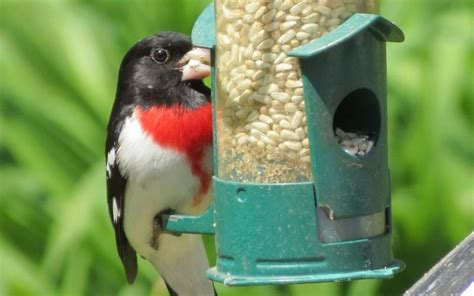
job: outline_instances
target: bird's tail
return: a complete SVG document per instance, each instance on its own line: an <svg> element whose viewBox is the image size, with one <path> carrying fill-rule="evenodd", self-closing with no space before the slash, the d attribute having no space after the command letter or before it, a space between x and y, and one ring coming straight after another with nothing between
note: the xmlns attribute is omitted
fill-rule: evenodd
<svg viewBox="0 0 474 296"><path fill-rule="evenodd" d="M160 235L158 242L158 251L154 257L150 260L155 268L160 274L165 281L171 295L188 296L212 296L216 294L212 282L206 276L206 272L209 267L206 253L200 235L188 234L183 234L179 237L164 233Z"/></svg>

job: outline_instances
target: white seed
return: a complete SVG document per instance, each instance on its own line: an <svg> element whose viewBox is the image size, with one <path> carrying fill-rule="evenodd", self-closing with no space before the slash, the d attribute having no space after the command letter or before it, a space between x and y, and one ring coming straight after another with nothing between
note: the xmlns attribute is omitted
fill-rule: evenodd
<svg viewBox="0 0 474 296"><path fill-rule="evenodd" d="M249 137L245 135L246 136L240 137L237 141L237 142L239 145L243 145L243 144L247 143L247 142L249 138Z"/></svg>
<svg viewBox="0 0 474 296"><path fill-rule="evenodd" d="M282 114L276 114L272 115L272 120L274 123L278 123L282 120L286 120L287 118L287 116Z"/></svg>
<svg viewBox="0 0 474 296"><path fill-rule="evenodd" d="M303 140L302 143L303 147L308 148L309 148L309 142L308 138L307 138Z"/></svg>
<svg viewBox="0 0 474 296"><path fill-rule="evenodd" d="M311 13L312 9L313 9L312 6L308 6L304 8L301 12L302 15L305 16Z"/></svg>
<svg viewBox="0 0 474 296"><path fill-rule="evenodd" d="M353 15L355 11L347 10L345 10L345 11L341 13L339 17L340 17L340 19L344 20L348 18Z"/></svg>
<svg viewBox="0 0 474 296"><path fill-rule="evenodd" d="M292 48L290 45L286 44L282 45L281 44L281 48L283 52L289 52Z"/></svg>
<svg viewBox="0 0 474 296"><path fill-rule="evenodd" d="M278 11L275 16L274 19L274 20L279 21L283 20L284 19L286 14L285 13L284 11Z"/></svg>
<svg viewBox="0 0 474 296"><path fill-rule="evenodd" d="M282 84L283 82L283 87L288 76L286 72L280 72L276 74L275 77L276 78L279 80L282 80L279 83L279 87L281 82Z"/></svg>
<svg viewBox="0 0 474 296"><path fill-rule="evenodd" d="M261 19L263 23L267 24L267 23L271 22L276 13L276 10L275 9L271 9L271 10L267 12L263 15Z"/></svg>
<svg viewBox="0 0 474 296"><path fill-rule="evenodd" d="M298 153L299 156L305 156L309 155L310 151L308 148L302 148Z"/></svg>
<svg viewBox="0 0 474 296"><path fill-rule="evenodd" d="M286 0L280 5L280 9L283 10L287 10L291 8L293 4L292 0Z"/></svg>
<svg viewBox="0 0 474 296"><path fill-rule="evenodd" d="M260 6L262 7L258 8L254 15L255 19L260 19L266 11L267 10L266 6Z"/></svg>
<svg viewBox="0 0 474 296"><path fill-rule="evenodd" d="M279 64L288 56L284 53L280 53L277 57L274 62L274 64Z"/></svg>
<svg viewBox="0 0 474 296"><path fill-rule="evenodd" d="M293 116L291 120L291 124L293 128L297 128L301 125L302 121L302 120L304 116L303 112L300 111L296 111L293 115ZM303 132L304 134L304 129Z"/></svg>
<svg viewBox="0 0 474 296"><path fill-rule="evenodd" d="M278 29L280 27L280 23L278 22L272 22L268 24L267 23L264 27L264 30L268 32L271 32Z"/></svg>
<svg viewBox="0 0 474 296"><path fill-rule="evenodd" d="M261 121L269 125L270 124L274 123L273 122L272 118L266 115L262 114L257 118Z"/></svg>
<svg viewBox="0 0 474 296"><path fill-rule="evenodd" d="M222 11L224 15L227 20L234 20L242 18L242 17L244 14L244 12L242 10L238 9L225 9L225 7L223 7Z"/></svg>
<svg viewBox="0 0 474 296"><path fill-rule="evenodd" d="M347 1L345 0L324 0L322 3L327 6L331 7L332 8L338 7L342 5L343 5L344 1ZM350 0L348 1L352 1L354 0Z"/></svg>
<svg viewBox="0 0 474 296"><path fill-rule="evenodd" d="M304 9L307 4L308 3L302 2L299 3L295 5L290 9L290 13L293 14L298 14Z"/></svg>
<svg viewBox="0 0 474 296"><path fill-rule="evenodd" d="M352 132L346 132L346 134L349 138L353 138L357 136L357 134Z"/></svg>
<svg viewBox="0 0 474 296"><path fill-rule="evenodd" d="M272 116L281 112L281 111L278 110L272 107L270 107L268 111L268 114Z"/></svg>
<svg viewBox="0 0 474 296"><path fill-rule="evenodd" d="M357 148L348 147L344 147L343 145L342 149L347 153L351 155L355 155L358 151Z"/></svg>
<svg viewBox="0 0 474 296"><path fill-rule="evenodd" d="M300 158L301 161L306 163L310 163L311 161L309 154L308 156L304 156Z"/></svg>
<svg viewBox="0 0 474 296"><path fill-rule="evenodd" d="M300 16L294 15L286 15L285 18L286 21L300 21Z"/></svg>
<svg viewBox="0 0 474 296"><path fill-rule="evenodd" d="M285 119L286 120L281 120L279 123L279 125L282 127L280 128L291 130L292 128L291 124Z"/></svg>
<svg viewBox="0 0 474 296"><path fill-rule="evenodd" d="M297 88L294 90L294 94L297 95L303 95L304 93L304 92L303 88Z"/></svg>
<svg viewBox="0 0 474 296"><path fill-rule="evenodd" d="M240 119L242 119L246 118L247 114L248 114L248 110L244 109L240 109L242 110L239 110L235 112L235 116Z"/></svg>
<svg viewBox="0 0 474 296"><path fill-rule="evenodd" d="M303 128L301 127L300 127L296 129L295 132L298 136L298 137L300 140L304 140L306 137L306 133L305 133Z"/></svg>
<svg viewBox="0 0 474 296"><path fill-rule="evenodd" d="M290 46L294 48L299 46L300 44L300 42L296 39L292 39L290 42Z"/></svg>
<svg viewBox="0 0 474 296"><path fill-rule="evenodd" d="M282 44L286 43L291 40L291 39L295 37L296 33L293 29L292 29L281 35L282 36L278 39L278 43Z"/></svg>
<svg viewBox="0 0 474 296"><path fill-rule="evenodd" d="M346 12L346 8L344 6L340 6L340 7L333 9L331 13L331 17L336 18L340 16L345 10Z"/></svg>
<svg viewBox="0 0 474 296"><path fill-rule="evenodd" d="M257 1L251 1L250 3L245 6L245 12L248 13L252 13L256 12L259 7L260 7L260 3Z"/></svg>
<svg viewBox="0 0 474 296"><path fill-rule="evenodd" d="M288 80L287 82L286 80L285 86L289 88L299 88L303 87L303 82L300 80Z"/></svg>
<svg viewBox="0 0 474 296"><path fill-rule="evenodd" d="M373 149L374 143L374 142L370 140L368 140L367 143L367 147L366 151L368 152L371 151L372 147Z"/></svg>
<svg viewBox="0 0 474 296"><path fill-rule="evenodd" d="M275 59L274 54L270 53L264 53L262 56L262 60L265 62L269 63L273 63L274 59Z"/></svg>
<svg viewBox="0 0 474 296"><path fill-rule="evenodd" d="M269 97L256 93L255 92L252 96L252 99L258 102L265 104L269 104L271 103L271 99Z"/></svg>
<svg viewBox="0 0 474 296"><path fill-rule="evenodd" d="M296 35L296 36L298 40L302 40L306 39L310 37L310 34L305 32L298 32Z"/></svg>
<svg viewBox="0 0 474 296"><path fill-rule="evenodd" d="M257 45L257 49L262 50L268 49L272 47L274 44L274 40L272 38L268 38L264 40Z"/></svg>
<svg viewBox="0 0 474 296"><path fill-rule="evenodd" d="M245 70L245 77L249 78L250 79L252 78L256 71L252 69L247 69L249 70Z"/></svg>
<svg viewBox="0 0 474 296"><path fill-rule="evenodd" d="M281 63L277 65L276 64L275 70L276 72L287 71L294 69L292 68L294 67L290 64L285 63Z"/></svg>
<svg viewBox="0 0 474 296"><path fill-rule="evenodd" d="M258 69L265 69L270 67L271 65L271 64L263 62L262 60L258 60L255 62Z"/></svg>
<svg viewBox="0 0 474 296"><path fill-rule="evenodd" d="M286 129L283 129L281 132L281 136L286 140L299 140L299 139L298 135L294 132Z"/></svg>
<svg viewBox="0 0 474 296"><path fill-rule="evenodd" d="M233 61L237 61L238 59L239 46L237 44L233 44L231 48L231 55L230 59Z"/></svg>
<svg viewBox="0 0 474 296"><path fill-rule="evenodd" d="M297 58L293 57L286 57L284 61L283 61L284 63L295 64L298 62Z"/></svg>
<svg viewBox="0 0 474 296"><path fill-rule="evenodd" d="M276 109L283 109L284 106L283 103L277 100L273 100L271 103L271 106Z"/></svg>
<svg viewBox="0 0 474 296"><path fill-rule="evenodd" d="M340 24L341 22L342 21L338 18L331 18L331 19L327 21L327 25L330 26L336 26Z"/></svg>
<svg viewBox="0 0 474 296"><path fill-rule="evenodd" d="M330 8L326 6L321 5L317 5L314 10L322 14L322 15L329 16L331 13L331 8Z"/></svg>
<svg viewBox="0 0 474 296"><path fill-rule="evenodd" d="M258 139L263 135L265 134L261 131L257 129L253 128L250 131L250 135L256 138L257 139Z"/></svg>
<svg viewBox="0 0 474 296"><path fill-rule="evenodd" d="M251 144L256 145L258 141L257 138L253 137L255 136L251 136L249 137L248 138L248 142Z"/></svg>
<svg viewBox="0 0 474 296"><path fill-rule="evenodd" d="M287 148L288 148L294 151L298 151L301 150L302 146L303 145L299 142L291 141L286 141L284 142L283 142Z"/></svg>
<svg viewBox="0 0 474 296"><path fill-rule="evenodd" d="M293 80L298 80L299 78L298 74L294 71L292 71L288 73L288 79Z"/></svg>
<svg viewBox="0 0 474 296"><path fill-rule="evenodd" d="M242 80L238 86L239 91L240 90L244 90L250 87L252 82L251 81L250 79L246 79Z"/></svg>
<svg viewBox="0 0 474 296"><path fill-rule="evenodd" d="M317 32L319 29L319 25L315 23L309 23L304 25L303 24L302 29L303 31L310 34Z"/></svg>
<svg viewBox="0 0 474 296"><path fill-rule="evenodd" d="M345 132L341 129L340 128L336 128L335 132L337 136L339 136L341 138L345 138L346 136Z"/></svg>
<svg viewBox="0 0 474 296"><path fill-rule="evenodd" d="M297 22L295 21L287 21L283 23L279 26L279 27L281 31L286 31L292 28L296 25L297 25Z"/></svg>
<svg viewBox="0 0 474 296"><path fill-rule="evenodd" d="M256 110L252 110L248 115L246 121L248 122L252 122L256 120L259 116L259 114Z"/></svg>
<svg viewBox="0 0 474 296"><path fill-rule="evenodd" d="M303 102L304 97L300 95L295 95L291 96L291 102L295 104L296 105L298 105L302 100Z"/></svg>
<svg viewBox="0 0 474 296"><path fill-rule="evenodd" d="M284 103L288 103L290 101L290 97L287 93L281 92L274 92L270 94L272 98L273 98L279 101Z"/></svg>
<svg viewBox="0 0 474 296"><path fill-rule="evenodd" d="M272 146L277 146L277 142L264 135L263 136L262 134L261 139L264 143L269 145Z"/></svg>
<svg viewBox="0 0 474 296"><path fill-rule="evenodd" d="M298 108L295 104L291 103L287 103L284 108L286 112L291 113L297 112Z"/></svg>
<svg viewBox="0 0 474 296"><path fill-rule="evenodd" d="M254 17L252 15L248 14L247 14L243 16L242 19L245 23L250 24L254 22Z"/></svg>
<svg viewBox="0 0 474 296"><path fill-rule="evenodd" d="M269 125L267 123L260 121L256 121L252 123L252 125L254 128L260 130L258 131L267 132L269 129Z"/></svg>
<svg viewBox="0 0 474 296"><path fill-rule="evenodd" d="M254 80L254 81L262 79L265 75L265 72L262 70L257 70L253 76L252 75L252 80Z"/></svg>
<svg viewBox="0 0 474 296"><path fill-rule="evenodd" d="M301 19L302 23L314 23L318 22L320 18L320 14L318 13L313 13L309 15L304 17Z"/></svg>
<svg viewBox="0 0 474 296"><path fill-rule="evenodd" d="M268 93L270 93L278 91L279 88L277 84L273 83L271 83L270 85L269 83L268 89Z"/></svg>
<svg viewBox="0 0 474 296"><path fill-rule="evenodd" d="M238 90L234 88L235 89L232 89L229 93L229 98L232 100L236 99L239 95L239 91Z"/></svg>
<svg viewBox="0 0 474 296"><path fill-rule="evenodd" d="M249 41L253 44L258 44L260 42L265 38L266 34L265 30L261 30L255 33L250 35L249 37Z"/></svg>

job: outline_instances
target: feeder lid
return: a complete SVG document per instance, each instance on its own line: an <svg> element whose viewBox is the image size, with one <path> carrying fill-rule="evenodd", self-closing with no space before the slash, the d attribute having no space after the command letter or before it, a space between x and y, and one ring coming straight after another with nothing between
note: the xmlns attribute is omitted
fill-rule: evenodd
<svg viewBox="0 0 474 296"><path fill-rule="evenodd" d="M291 56L302 58L310 58L348 41L362 33L368 31L374 35L381 42L400 42L404 41L404 34L400 28L390 21L378 15L370 14L356 13L339 26L332 31L321 37L315 40L288 52L290 57Z"/></svg>
<svg viewBox="0 0 474 296"><path fill-rule="evenodd" d="M193 27L191 36L192 38L193 45L200 47L209 48L213 48L215 45L215 34L214 3L212 3L206 7L200 15L196 21Z"/></svg>

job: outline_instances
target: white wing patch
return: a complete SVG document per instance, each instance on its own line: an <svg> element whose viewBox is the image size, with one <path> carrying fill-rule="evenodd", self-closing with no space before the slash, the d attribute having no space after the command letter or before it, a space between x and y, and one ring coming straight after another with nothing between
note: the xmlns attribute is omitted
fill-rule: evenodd
<svg viewBox="0 0 474 296"><path fill-rule="evenodd" d="M121 212L117 205L117 202L115 197L113 197L112 202L112 211L113 219L114 223L117 223L119 218L120 218L121 214Z"/></svg>
<svg viewBox="0 0 474 296"><path fill-rule="evenodd" d="M114 164L116 155L115 148L113 148L108 152L107 157L107 168L106 166L107 173L107 177L111 177L112 168Z"/></svg>

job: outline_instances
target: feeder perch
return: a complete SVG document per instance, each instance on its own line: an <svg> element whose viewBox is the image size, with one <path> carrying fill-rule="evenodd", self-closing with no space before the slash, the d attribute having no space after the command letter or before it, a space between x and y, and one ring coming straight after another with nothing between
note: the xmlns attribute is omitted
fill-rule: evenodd
<svg viewBox="0 0 474 296"><path fill-rule="evenodd" d="M176 232L214 234L217 254L217 265L208 270L208 278L232 286L268 284L281 284L389 278L404 268L404 263L393 259L391 247L391 208L389 172L387 156L387 107L385 42L403 42L403 32L392 23L378 15L357 13L325 35L290 51L288 55L298 59L303 83L305 108L310 155L310 179L291 182L247 182L220 172L224 164L218 159L223 156L219 148L219 118L217 109L219 92L216 87L216 49L214 8L212 4L201 15L194 26L192 38L195 45L212 49L212 90L214 113L214 151L213 204L202 216L169 215L164 221L167 230ZM340 129L347 133L367 135L374 145L365 155L353 155L346 152L338 141L337 133Z"/></svg>

